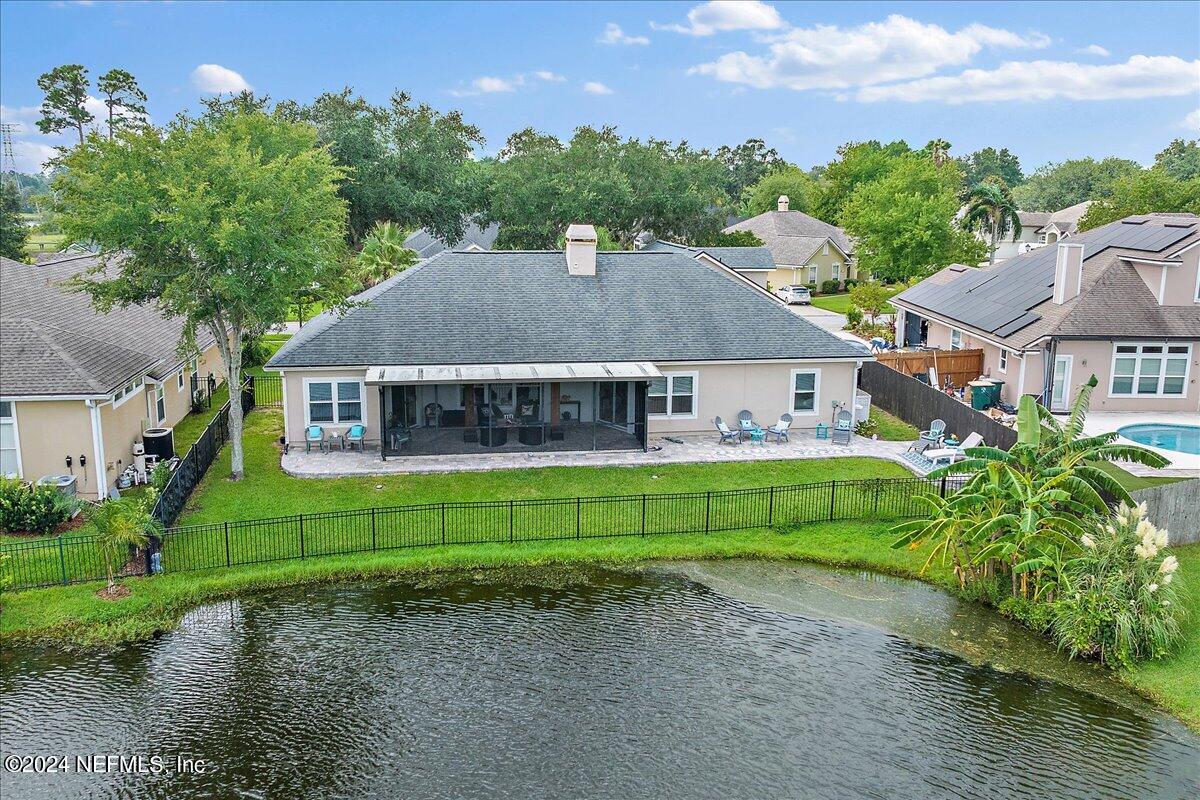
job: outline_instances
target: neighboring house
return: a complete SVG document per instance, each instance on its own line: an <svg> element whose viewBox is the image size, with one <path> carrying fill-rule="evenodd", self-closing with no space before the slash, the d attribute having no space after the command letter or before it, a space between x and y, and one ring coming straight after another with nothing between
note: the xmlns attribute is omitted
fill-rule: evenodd
<svg viewBox="0 0 1200 800"><path fill-rule="evenodd" d="M403 247L415 251L420 259L429 258L445 250L490 250L498 236L499 226L496 222L482 229L473 222L468 222L465 228L463 237L451 246L433 235L424 228L419 229L404 240Z"/></svg>
<svg viewBox="0 0 1200 800"><path fill-rule="evenodd" d="M1091 402L1092 410L1122 412L1200 411L1200 219L1191 214L1152 214L1130 217L1013 258L988 269L951 265L891 300L898 310L897 327L906 346L925 345L944 349L983 348L985 374L1005 382L1001 396L1013 405L1022 394L1034 395L1055 412L1067 409L1079 385L1095 374L1099 381Z"/></svg>
<svg viewBox="0 0 1200 800"><path fill-rule="evenodd" d="M327 438L362 423L368 443L381 446L382 456L526 450L642 449L651 434L710 432L716 440L714 417L721 416L732 426L744 408L766 426L791 412L797 430L830 422L837 407L852 409L861 352L794 314L759 285L716 262L673 251L598 252L592 226L571 225L563 251L448 251L418 264L358 296L363 303L339 317L329 312L317 318L281 348L266 365L283 376L286 442L303 445L306 426L319 425Z"/></svg>
<svg viewBox="0 0 1200 800"><path fill-rule="evenodd" d="M776 268L770 249L766 247L693 247L672 242L658 240L647 244L639 249L647 251L676 252L688 255L693 258L729 268L748 278L764 288L767 288L769 279Z"/></svg>
<svg viewBox="0 0 1200 800"><path fill-rule="evenodd" d="M64 254L58 259L32 266L0 257L0 473L35 480L46 475L75 474L78 494L93 500L105 497L121 471L133 460L132 447L146 428L172 426L191 410L191 375L220 375L220 359L212 335L200 334L201 357L189 362L176 355L183 322L164 317L151 307L133 306L101 314L93 309L88 295L64 290L61 282L100 263L95 255Z"/></svg>
<svg viewBox="0 0 1200 800"><path fill-rule="evenodd" d="M1018 215L1021 225L1020 235L1016 235L1015 229L1010 229L998 244L994 261L998 262L1049 244L1054 244L1077 233L1079 221L1090 207L1092 201L1086 201L1055 212L1018 211ZM988 233L980 231L976 235L983 241L989 241Z"/></svg>
<svg viewBox="0 0 1200 800"><path fill-rule="evenodd" d="M825 281L836 280L843 284L846 279L858 279L857 270L853 258L853 245L845 231L799 211L790 211L788 196L778 198L777 210L763 213L726 228L724 232L747 231L753 232L771 252L776 268L768 277L770 288L774 289L786 285L815 285L818 289Z"/></svg>

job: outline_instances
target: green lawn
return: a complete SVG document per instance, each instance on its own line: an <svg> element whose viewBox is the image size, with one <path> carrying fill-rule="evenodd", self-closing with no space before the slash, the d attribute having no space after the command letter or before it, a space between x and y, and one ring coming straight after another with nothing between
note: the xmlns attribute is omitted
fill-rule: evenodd
<svg viewBox="0 0 1200 800"><path fill-rule="evenodd" d="M814 295L812 302L814 306L830 311L846 315L850 307L850 293L842 293L826 295ZM888 288L889 296L893 296L907 287L897 284ZM880 312L889 314L895 313L895 309L889 303Z"/></svg>
<svg viewBox="0 0 1200 800"><path fill-rule="evenodd" d="M889 441L916 441L919 435L918 429L895 416L872 405L870 412L870 418L878 422L879 426L877 432L879 439Z"/></svg>
<svg viewBox="0 0 1200 800"><path fill-rule="evenodd" d="M1149 477L1135 476L1121 467L1117 464L1105 462L1092 464L1100 470L1109 474L1128 491L1132 491L1166 483L1171 483L1187 479L1180 477Z"/></svg>
<svg viewBox="0 0 1200 800"><path fill-rule="evenodd" d="M50 234L32 233L27 237L26 244L26 253L31 256L41 252L57 252L61 247L65 237L61 234Z"/></svg>

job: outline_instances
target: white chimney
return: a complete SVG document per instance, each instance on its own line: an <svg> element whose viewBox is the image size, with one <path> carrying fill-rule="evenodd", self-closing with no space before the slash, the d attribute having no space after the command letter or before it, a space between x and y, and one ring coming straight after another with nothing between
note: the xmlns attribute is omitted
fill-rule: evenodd
<svg viewBox="0 0 1200 800"><path fill-rule="evenodd" d="M565 236L565 253L569 275L594 276L596 272L597 234L592 225L574 223L567 228Z"/></svg>
<svg viewBox="0 0 1200 800"><path fill-rule="evenodd" d="M787 212L789 209L790 201L788 195L782 195L778 197L777 208L779 212Z"/></svg>
<svg viewBox="0 0 1200 800"><path fill-rule="evenodd" d="M1071 300L1079 295L1081 287L1083 259L1083 251L1084 247L1082 243L1060 242L1057 246L1054 282L1053 287L1053 303L1061 305Z"/></svg>

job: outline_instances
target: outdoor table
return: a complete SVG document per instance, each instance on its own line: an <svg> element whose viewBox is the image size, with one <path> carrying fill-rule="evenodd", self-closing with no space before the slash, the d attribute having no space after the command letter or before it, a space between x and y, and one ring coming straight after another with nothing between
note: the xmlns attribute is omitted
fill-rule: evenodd
<svg viewBox="0 0 1200 800"><path fill-rule="evenodd" d="M765 442L766 432L760 427L756 426L750 430L750 438L752 444L757 443L761 446L765 446Z"/></svg>
<svg viewBox="0 0 1200 800"><path fill-rule="evenodd" d="M819 422L816 427L815 439L829 439L829 428L827 424L822 422Z"/></svg>

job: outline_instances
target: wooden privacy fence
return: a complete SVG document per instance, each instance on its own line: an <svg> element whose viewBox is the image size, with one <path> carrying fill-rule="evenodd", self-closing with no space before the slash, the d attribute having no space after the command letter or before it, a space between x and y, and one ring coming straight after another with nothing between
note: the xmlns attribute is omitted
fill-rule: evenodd
<svg viewBox="0 0 1200 800"><path fill-rule="evenodd" d="M955 434L961 442L971 432L979 433L987 445L1008 449L1016 443L1017 435L1015 430L997 422L987 415L974 410L968 405L914 378L876 362L866 362L860 372L860 387L871 395L873 404L922 430L927 430L932 419L943 419L947 424L946 432Z"/></svg>
<svg viewBox="0 0 1200 800"><path fill-rule="evenodd" d="M945 351L893 352L879 354L875 357L877 362L905 375L912 376L918 374L927 376L930 368L936 369L937 381L940 386L945 386L947 378L958 388L983 375L984 351L980 349L964 349L966 350Z"/></svg>

